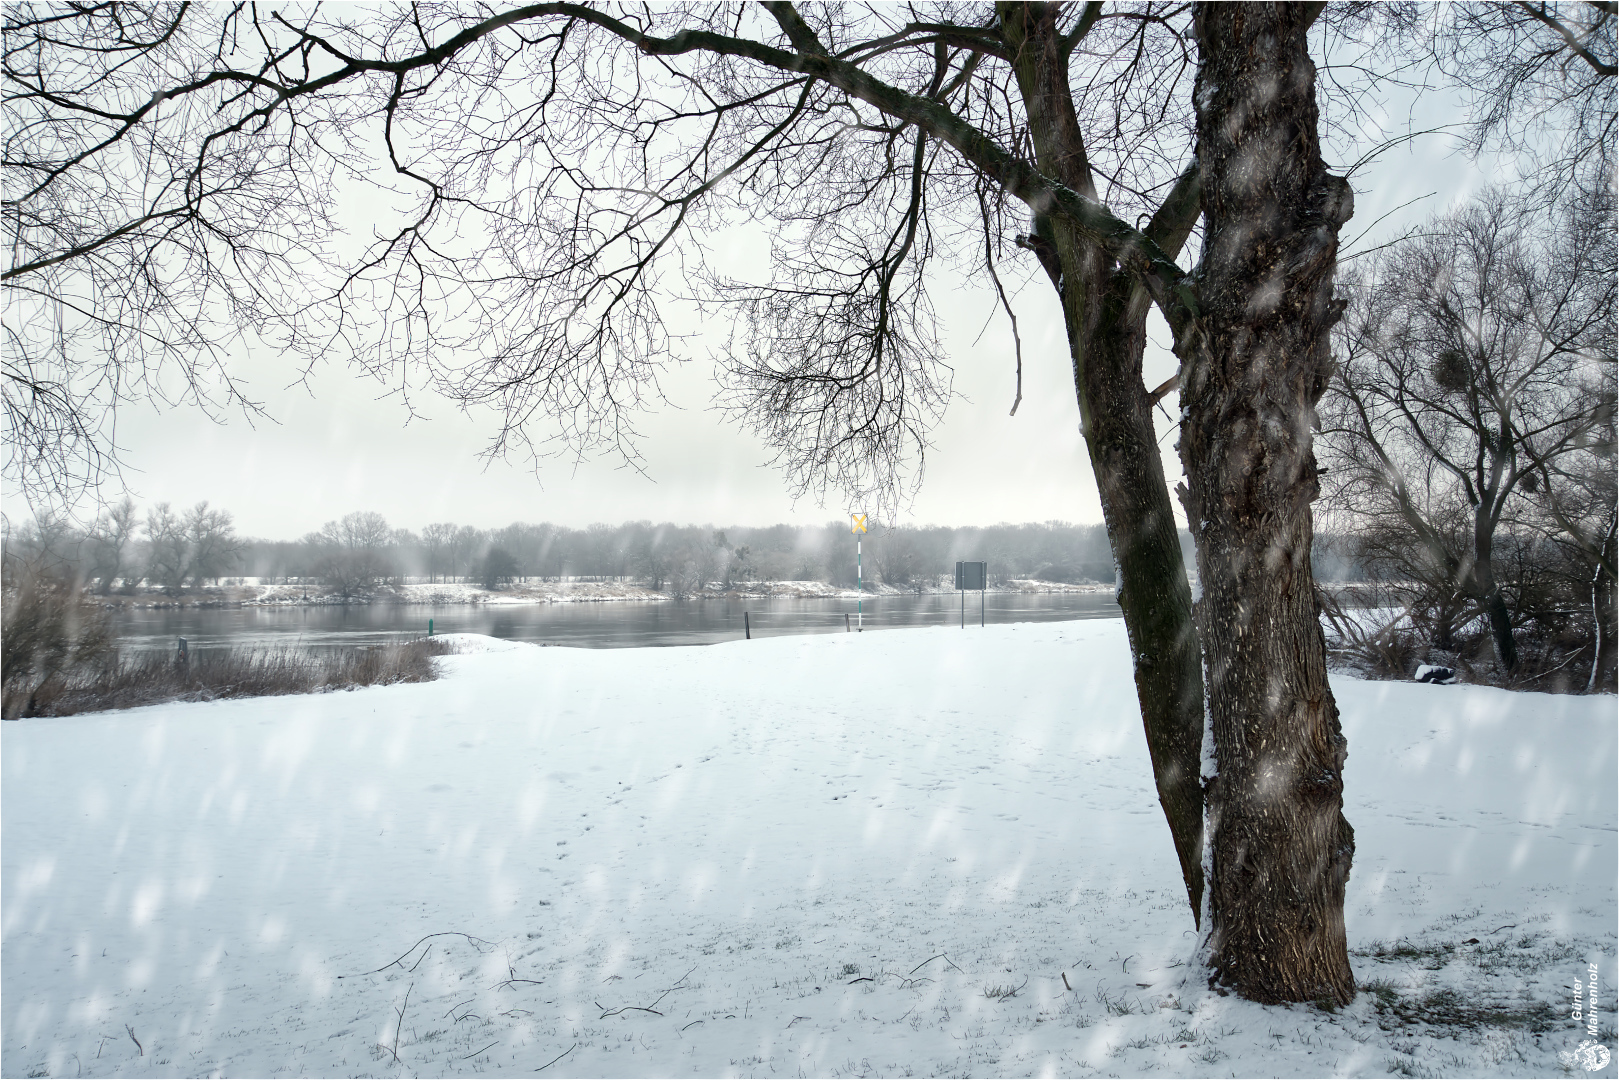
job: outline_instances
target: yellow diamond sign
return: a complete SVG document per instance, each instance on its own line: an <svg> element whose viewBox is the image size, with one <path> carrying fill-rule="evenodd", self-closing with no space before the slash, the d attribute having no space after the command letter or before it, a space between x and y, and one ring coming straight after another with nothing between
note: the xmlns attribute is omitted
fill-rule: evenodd
<svg viewBox="0 0 1619 1080"><path fill-rule="evenodd" d="M852 533L867 533L867 514L852 514Z"/></svg>

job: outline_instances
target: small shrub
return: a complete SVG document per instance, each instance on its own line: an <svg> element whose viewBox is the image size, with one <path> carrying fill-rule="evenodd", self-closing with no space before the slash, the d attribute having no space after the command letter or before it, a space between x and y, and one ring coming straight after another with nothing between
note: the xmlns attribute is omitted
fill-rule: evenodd
<svg viewBox="0 0 1619 1080"><path fill-rule="evenodd" d="M115 656L106 611L65 574L8 559L3 590L3 612L0 616L0 665L4 682L0 692L0 714L6 719L40 715L41 704L69 685L106 666Z"/></svg>

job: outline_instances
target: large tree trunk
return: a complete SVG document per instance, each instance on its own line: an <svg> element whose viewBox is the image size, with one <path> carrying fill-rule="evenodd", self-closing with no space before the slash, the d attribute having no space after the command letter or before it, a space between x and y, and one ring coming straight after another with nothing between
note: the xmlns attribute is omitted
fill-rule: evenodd
<svg viewBox="0 0 1619 1080"><path fill-rule="evenodd" d="M1201 754L1204 724L1202 657L1193 617L1192 598L1141 369L1145 340L1146 301L1139 286L1115 274L1100 297L1101 319L1088 345L1073 350L1076 388L1086 417L1085 437L1120 578L1119 601L1130 640L1136 687L1161 806L1171 829L1196 924L1200 926L1205 874L1202 866L1204 796L1201 784Z"/></svg>
<svg viewBox="0 0 1619 1080"><path fill-rule="evenodd" d="M1311 503L1320 493L1312 444L1314 409L1332 370L1327 331L1342 311L1332 296L1338 229L1353 211L1349 184L1327 174L1319 151L1313 65L1304 38L1313 7L1296 3L1199 3L1194 10L1201 57L1195 92L1205 231L1197 326L1183 346L1181 453L1189 487L1184 498L1196 543L1203 596L1197 607L1217 771L1208 792L1212 850L1210 957L1213 979L1256 1001L1350 1001L1356 990L1346 951L1343 903L1354 847L1353 832L1341 812L1346 747L1330 687L1311 567Z"/></svg>
<svg viewBox="0 0 1619 1080"><path fill-rule="evenodd" d="M1489 624L1496 655L1504 673L1511 674L1519 664L1509 609L1494 573L1493 558L1493 540L1494 524L1487 509L1494 500L1493 491L1475 511L1474 554L1470 575L1473 594L1483 608Z"/></svg>
<svg viewBox="0 0 1619 1080"><path fill-rule="evenodd" d="M1195 921L1200 917L1202 898L1203 795L1200 780L1203 704L1200 660L1189 589L1141 369L1149 301L1144 289L1061 219L1053 219L1052 239L1082 425L1121 582L1119 600L1132 647L1138 698L1159 797L1180 862ZM1056 26L1059 8L1053 4L999 4L1004 37L1011 46L1040 170L1090 199L1096 196L1068 80L1067 60ZM1194 184L1190 217L1168 223L1165 247L1177 251L1196 218Z"/></svg>

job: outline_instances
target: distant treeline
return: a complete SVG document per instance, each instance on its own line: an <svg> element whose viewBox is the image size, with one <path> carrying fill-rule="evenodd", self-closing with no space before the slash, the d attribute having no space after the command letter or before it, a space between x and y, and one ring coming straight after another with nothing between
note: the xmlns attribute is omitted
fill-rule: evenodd
<svg viewBox="0 0 1619 1080"><path fill-rule="evenodd" d="M519 522L491 531L447 522L428 525L419 532L394 527L378 513L354 512L294 541L237 537L231 514L203 503L182 512L160 503L143 513L128 499L109 509L88 529L54 518L35 519L5 533L6 558L49 566L103 593L143 586L172 592L250 576L267 583L317 583L344 597L403 582L468 582L494 587L513 581L584 579L626 581L685 596L718 582L726 586L772 580L812 580L851 586L855 583L854 537L844 521L815 526L726 527L656 524L646 521L573 527ZM862 541L865 580L901 588L932 586L952 572L956 560L987 561L992 583L1018 577L1067 583L1112 582L1113 564L1104 526L1053 522L966 527L873 525ZM1317 572L1328 580L1354 576L1327 552ZM1182 530L1182 547L1190 561L1191 541Z"/></svg>

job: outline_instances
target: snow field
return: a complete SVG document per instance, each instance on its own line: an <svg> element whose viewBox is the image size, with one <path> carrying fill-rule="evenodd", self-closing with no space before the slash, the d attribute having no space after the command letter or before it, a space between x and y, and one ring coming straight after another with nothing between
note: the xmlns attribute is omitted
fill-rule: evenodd
<svg viewBox="0 0 1619 1080"><path fill-rule="evenodd" d="M1357 976L1372 987L1345 1011L1259 1006L1210 992L1187 964L1197 940L1151 782L1121 622L1084 621L762 640L693 648L575 651L470 638L439 682L326 695L179 705L4 725L0 801L0 1071L8 1076L555 1075L1550 1075L1586 1035L1569 1017L1573 981L1600 965L1599 1022L1613 1048L1616 847L1615 700L1333 679L1350 744L1346 809L1359 843L1346 911Z"/></svg>

